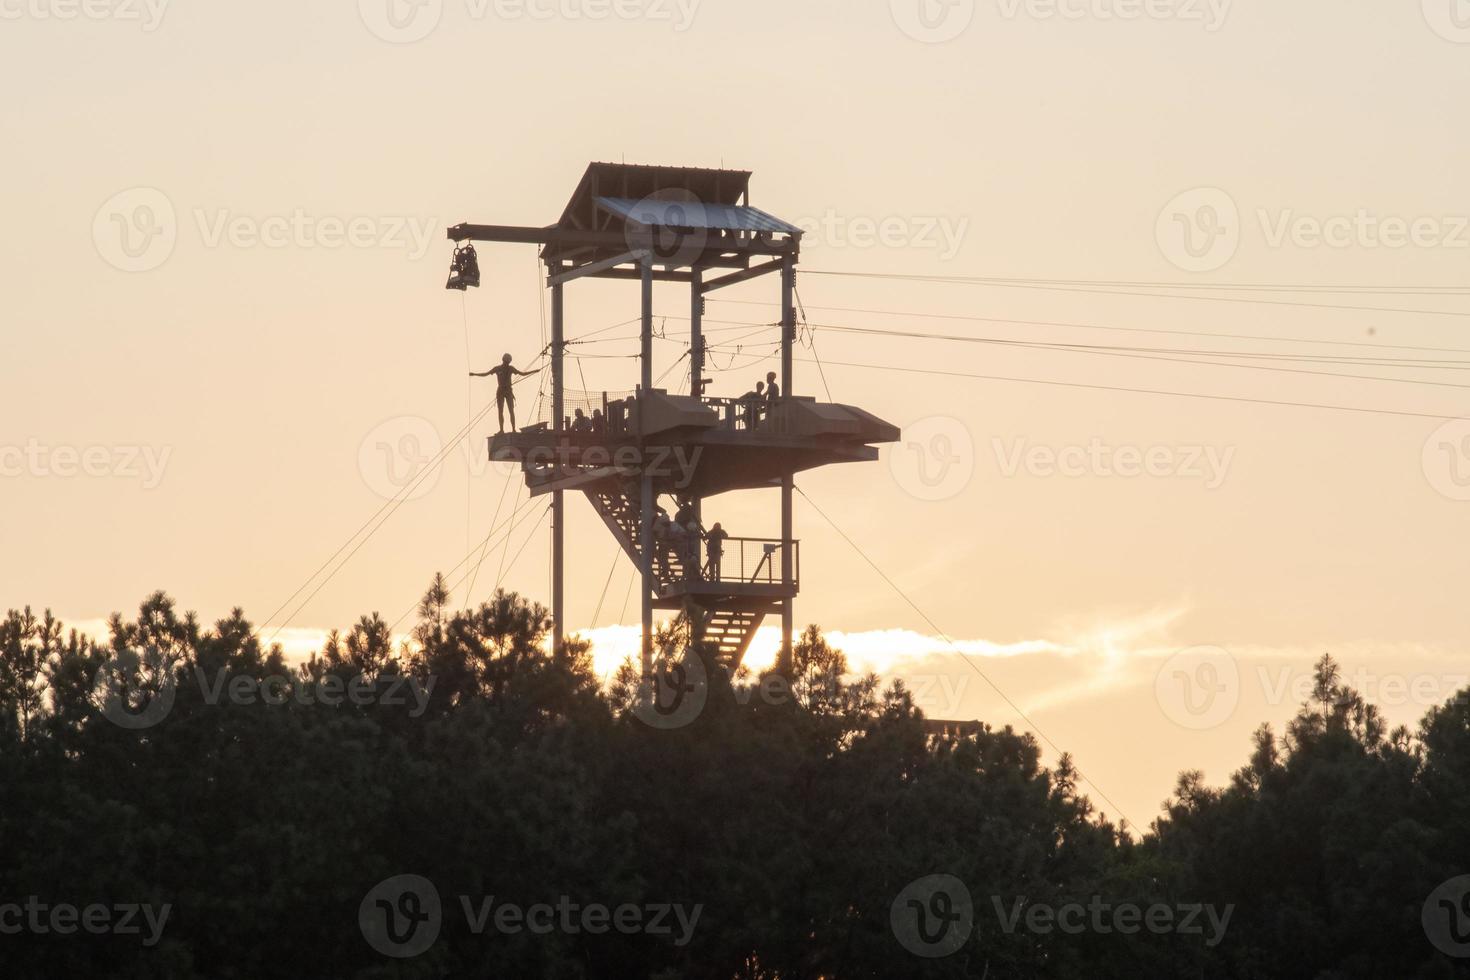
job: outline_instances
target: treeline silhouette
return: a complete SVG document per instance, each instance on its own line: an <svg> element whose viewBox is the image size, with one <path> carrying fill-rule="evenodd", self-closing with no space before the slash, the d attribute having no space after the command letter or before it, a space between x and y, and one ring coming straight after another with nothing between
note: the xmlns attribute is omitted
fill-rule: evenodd
<svg viewBox="0 0 1470 980"><path fill-rule="evenodd" d="M639 719L639 680L628 664L604 690L582 641L548 654L548 611L511 593L467 611L452 610L441 579L423 599L411 649L398 649L383 619L367 616L301 665L264 646L239 610L208 628L158 593L131 618L113 617L110 643L94 644L49 616L11 610L0 630L0 903L171 907L160 938L22 925L0 909L0 974L6 977L233 978L277 977L820 978L911 977L1360 978L1464 976L1464 966L1427 939L1420 911L1434 889L1470 868L1470 720L1463 697L1428 712L1417 732L1387 731L1375 708L1345 686L1329 657L1317 665L1317 690L1279 738L1263 725L1246 764L1220 789L1187 772L1149 831L1134 835L1093 809L1067 756L1045 768L1035 739L1006 727L934 734L902 684L848 676L846 660L812 627L802 636L788 698L761 697L711 669L707 702L690 724L663 730ZM501 902L703 907L691 936L570 929L473 932L459 898ZM997 908L1096 903L1233 906L1224 937L1152 930L1004 928ZM408 873L432 881L443 901L442 929L430 947L412 958L390 958L366 942L359 909L378 883ZM973 898L974 930L951 956L924 958L896 939L892 906L911 882L940 873L964 882ZM674 628L660 636L661 656L677 659L682 640ZM127 681L110 701L98 673ZM169 692L166 715L146 715Z"/></svg>

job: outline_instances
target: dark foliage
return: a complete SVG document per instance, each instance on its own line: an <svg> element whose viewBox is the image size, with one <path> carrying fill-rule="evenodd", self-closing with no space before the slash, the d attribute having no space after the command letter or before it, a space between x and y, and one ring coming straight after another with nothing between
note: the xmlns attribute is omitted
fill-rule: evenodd
<svg viewBox="0 0 1470 980"><path fill-rule="evenodd" d="M1427 941L1419 912L1431 890L1470 866L1470 712L1461 700L1430 712L1417 736L1385 731L1374 709L1341 685L1330 659L1319 665L1319 687L1280 741L1263 726L1248 764L1221 790L1186 772L1152 832L1137 840L1093 811L1066 756L1048 771L1033 738L1007 729L933 736L903 686L847 677L845 661L813 627L801 638L795 677L772 698L711 669L705 708L690 725L663 731L638 719L639 680L628 667L605 692L593 676L585 643L546 653L547 611L513 595L455 614L438 581L425 598L412 646L397 650L383 620L367 616L304 664L291 666L261 644L239 611L206 629L157 594L129 621L114 617L110 646L99 646L25 610L0 623L0 903L169 907L159 937L52 928L0 932L0 973L7 977L244 978L267 977L835 978L872 977L1451 977L1459 967ZM671 919L671 933L472 928L481 902L556 905L563 898L579 905L700 907L688 935ZM1095 903L1234 906L1224 936L1026 928L1025 908ZM975 930L952 956L922 959L898 942L889 913L909 883L939 873L961 880L973 897ZM365 940L358 913L371 889L400 874L427 878L444 903L440 935L420 956L390 959ZM128 726L164 699L171 698L157 724ZM681 645L673 631L660 639L667 658ZM98 675L122 677L116 701Z"/></svg>

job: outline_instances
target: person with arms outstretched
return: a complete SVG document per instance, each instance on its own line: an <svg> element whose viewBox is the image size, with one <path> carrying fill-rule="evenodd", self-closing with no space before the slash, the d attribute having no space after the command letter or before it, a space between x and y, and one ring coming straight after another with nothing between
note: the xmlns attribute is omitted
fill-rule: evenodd
<svg viewBox="0 0 1470 980"><path fill-rule="evenodd" d="M501 364L483 373L470 372L470 377L485 377L494 376L497 380L496 400L499 419L500 432L505 433L505 409L509 407L512 431L516 431L515 400L513 389L513 377L517 375L526 376L538 373L540 369L528 372L519 370L512 365L512 355L507 353L503 356Z"/></svg>

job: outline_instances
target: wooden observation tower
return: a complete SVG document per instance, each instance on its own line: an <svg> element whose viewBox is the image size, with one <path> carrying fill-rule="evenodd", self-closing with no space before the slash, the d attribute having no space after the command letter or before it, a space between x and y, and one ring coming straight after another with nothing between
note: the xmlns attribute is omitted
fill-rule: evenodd
<svg viewBox="0 0 1470 980"><path fill-rule="evenodd" d="M539 243L551 293L551 420L490 438L491 460L520 462L531 495L552 494L554 642L564 641L564 494L582 492L642 574L642 671L652 671L654 608L685 613L694 642L703 644L731 671L737 668L765 617L781 615L780 670L790 676L794 601L800 582L799 544L793 533L794 474L830 463L875 461L878 443L897 441L899 430L863 410L795 394L793 364L795 279L802 230L750 205L749 172L597 163L588 168L559 221L544 228L462 224L447 230L453 242ZM602 395L600 419L575 424L566 416L564 292L567 283L590 277L636 281L641 285L641 377L630 397ZM709 396L703 318L706 294L768 275L778 276L781 297L780 394L776 399ZM781 490L781 530L779 539L728 538L720 561L711 560L712 543L677 549L656 533L659 510L689 512L702 523L704 501L721 493L775 488ZM653 294L655 281L689 284L691 392L684 396L653 387Z"/></svg>

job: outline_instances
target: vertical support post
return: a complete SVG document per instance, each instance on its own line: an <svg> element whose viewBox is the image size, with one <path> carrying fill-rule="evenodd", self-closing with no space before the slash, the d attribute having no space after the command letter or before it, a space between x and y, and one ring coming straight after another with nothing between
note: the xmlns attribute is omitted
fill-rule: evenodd
<svg viewBox="0 0 1470 980"><path fill-rule="evenodd" d="M552 574L553 650L561 650L565 635L564 574L564 492L560 489L553 491L552 510ZM564 306L563 283L552 284L552 409L555 431L560 435L564 428Z"/></svg>
<svg viewBox="0 0 1470 980"><path fill-rule="evenodd" d="M782 397L789 399L793 394L793 350L795 339L794 291L795 287L795 257L789 254L784 258L781 273L782 343L781 348L782 378ZM782 480L782 584L788 590L792 587L794 577L792 543L794 539L794 477L788 474ZM784 676L791 678L793 671L793 642L794 620L793 598L788 594L782 601L782 633L779 669Z"/></svg>
<svg viewBox="0 0 1470 980"><path fill-rule="evenodd" d="M705 304L702 280L702 269L695 265L691 270L691 311L690 315L691 329L690 359L691 395L697 399L703 396L703 382L705 363L704 338L702 326ZM692 506L695 519L702 527L703 519L701 497L695 495L692 501Z"/></svg>
<svg viewBox="0 0 1470 980"><path fill-rule="evenodd" d="M640 555L642 562L642 670L645 677L652 675L653 649L653 619L654 565L653 519L654 509L652 480L644 459L640 464L643 468L641 484ZM642 264L641 303L641 378L639 416L639 441L642 448L643 409L652 387L652 313L653 277L652 255L646 255Z"/></svg>

